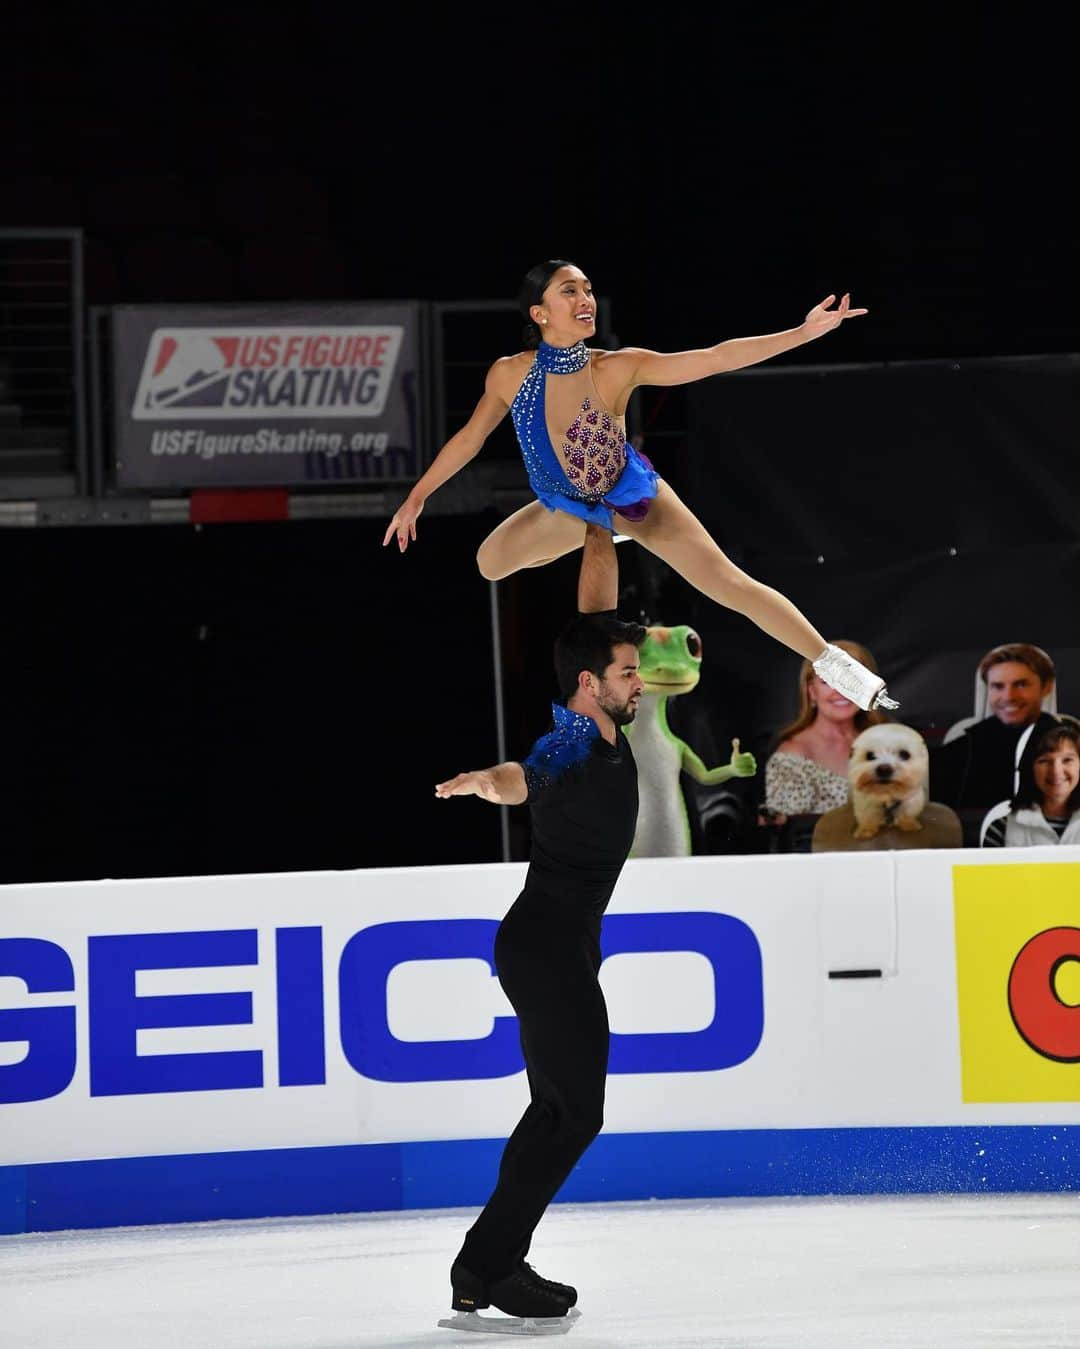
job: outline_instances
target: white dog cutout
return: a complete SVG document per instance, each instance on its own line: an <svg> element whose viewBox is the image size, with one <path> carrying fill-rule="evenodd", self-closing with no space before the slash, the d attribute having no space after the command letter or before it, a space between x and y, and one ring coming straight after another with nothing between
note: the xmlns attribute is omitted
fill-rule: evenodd
<svg viewBox="0 0 1080 1349"><path fill-rule="evenodd" d="M925 741L916 731L902 724L882 723L868 728L859 734L852 746L848 769L851 801L855 819L854 839L872 839L884 828L892 826L904 832L920 831L923 827L920 818L928 800L927 784L929 760Z"/></svg>

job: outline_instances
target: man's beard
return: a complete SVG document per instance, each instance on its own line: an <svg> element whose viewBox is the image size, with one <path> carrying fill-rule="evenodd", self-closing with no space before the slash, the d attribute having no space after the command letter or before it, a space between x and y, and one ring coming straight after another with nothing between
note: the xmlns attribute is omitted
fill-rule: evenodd
<svg viewBox="0 0 1080 1349"><path fill-rule="evenodd" d="M617 727L632 723L636 715L636 708L630 708L631 698L622 704L610 698L598 697L597 702L600 707L610 718Z"/></svg>

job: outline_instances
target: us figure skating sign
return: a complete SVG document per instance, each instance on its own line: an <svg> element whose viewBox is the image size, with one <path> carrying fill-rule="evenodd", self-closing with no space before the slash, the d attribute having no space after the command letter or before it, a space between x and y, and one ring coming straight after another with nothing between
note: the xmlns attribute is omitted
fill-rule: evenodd
<svg viewBox="0 0 1080 1349"><path fill-rule="evenodd" d="M419 472L421 305L405 303L229 308L131 306L113 310L114 410L117 484L132 487L182 487L412 480Z"/></svg>
<svg viewBox="0 0 1080 1349"><path fill-rule="evenodd" d="M259 419L268 411L281 418L382 416L398 363L405 328L398 323L381 326L332 326L155 329L147 349L131 415L137 420L206 419L210 408L216 416L237 420Z"/></svg>

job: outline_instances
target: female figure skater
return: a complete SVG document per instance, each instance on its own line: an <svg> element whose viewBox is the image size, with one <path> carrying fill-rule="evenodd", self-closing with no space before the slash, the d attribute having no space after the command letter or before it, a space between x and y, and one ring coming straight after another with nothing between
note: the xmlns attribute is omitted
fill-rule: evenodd
<svg viewBox="0 0 1080 1349"><path fill-rule="evenodd" d="M550 260L533 267L523 279L518 304L526 323L524 352L496 360L487 373L484 392L467 423L447 441L391 519L382 544L396 536L401 553L416 539L416 523L428 496L474 458L497 425L510 411L536 499L509 516L481 544L476 560L485 579L498 580L522 568L542 565L582 546L587 522L612 528L615 513L619 531L637 540L710 598L747 616L767 633L813 663L816 674L862 708L898 706L884 694L885 682L841 649L832 647L789 600L736 567L646 458L625 441L625 411L636 387L680 385L754 364L819 337L867 310L851 308L849 296L827 296L798 327L774 334L724 341L710 348L673 353L634 348L591 350L584 344L596 331L596 302L590 280L578 266L564 260Z"/></svg>

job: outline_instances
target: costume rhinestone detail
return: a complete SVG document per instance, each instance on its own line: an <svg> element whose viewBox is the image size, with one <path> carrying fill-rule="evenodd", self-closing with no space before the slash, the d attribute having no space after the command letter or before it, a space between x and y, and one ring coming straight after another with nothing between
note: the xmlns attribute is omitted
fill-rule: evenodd
<svg viewBox="0 0 1080 1349"><path fill-rule="evenodd" d="M542 344L512 404L511 413L531 485L539 496L575 496L582 502L599 504L618 481L626 463L626 448L620 424L602 409L595 409L587 396L577 416L566 432L559 453L551 446L546 424L545 391L547 374L573 374L585 368L591 356L582 341L567 349Z"/></svg>
<svg viewBox="0 0 1080 1349"><path fill-rule="evenodd" d="M591 752L593 743L600 734L597 724L591 718L575 712L558 703L552 703L552 711L554 728L535 743L529 755L522 764L530 797L543 790L561 777L574 765L586 758Z"/></svg>
<svg viewBox="0 0 1080 1349"><path fill-rule="evenodd" d="M617 432L609 415L593 408L590 399L586 397L577 418L566 431L562 454L568 479L589 498L600 499L611 490L620 477L626 462L625 441Z"/></svg>
<svg viewBox="0 0 1080 1349"><path fill-rule="evenodd" d="M537 350L536 362L545 373L572 374L584 369L589 362L589 353L584 341L580 340L569 348L561 348L542 342Z"/></svg>

